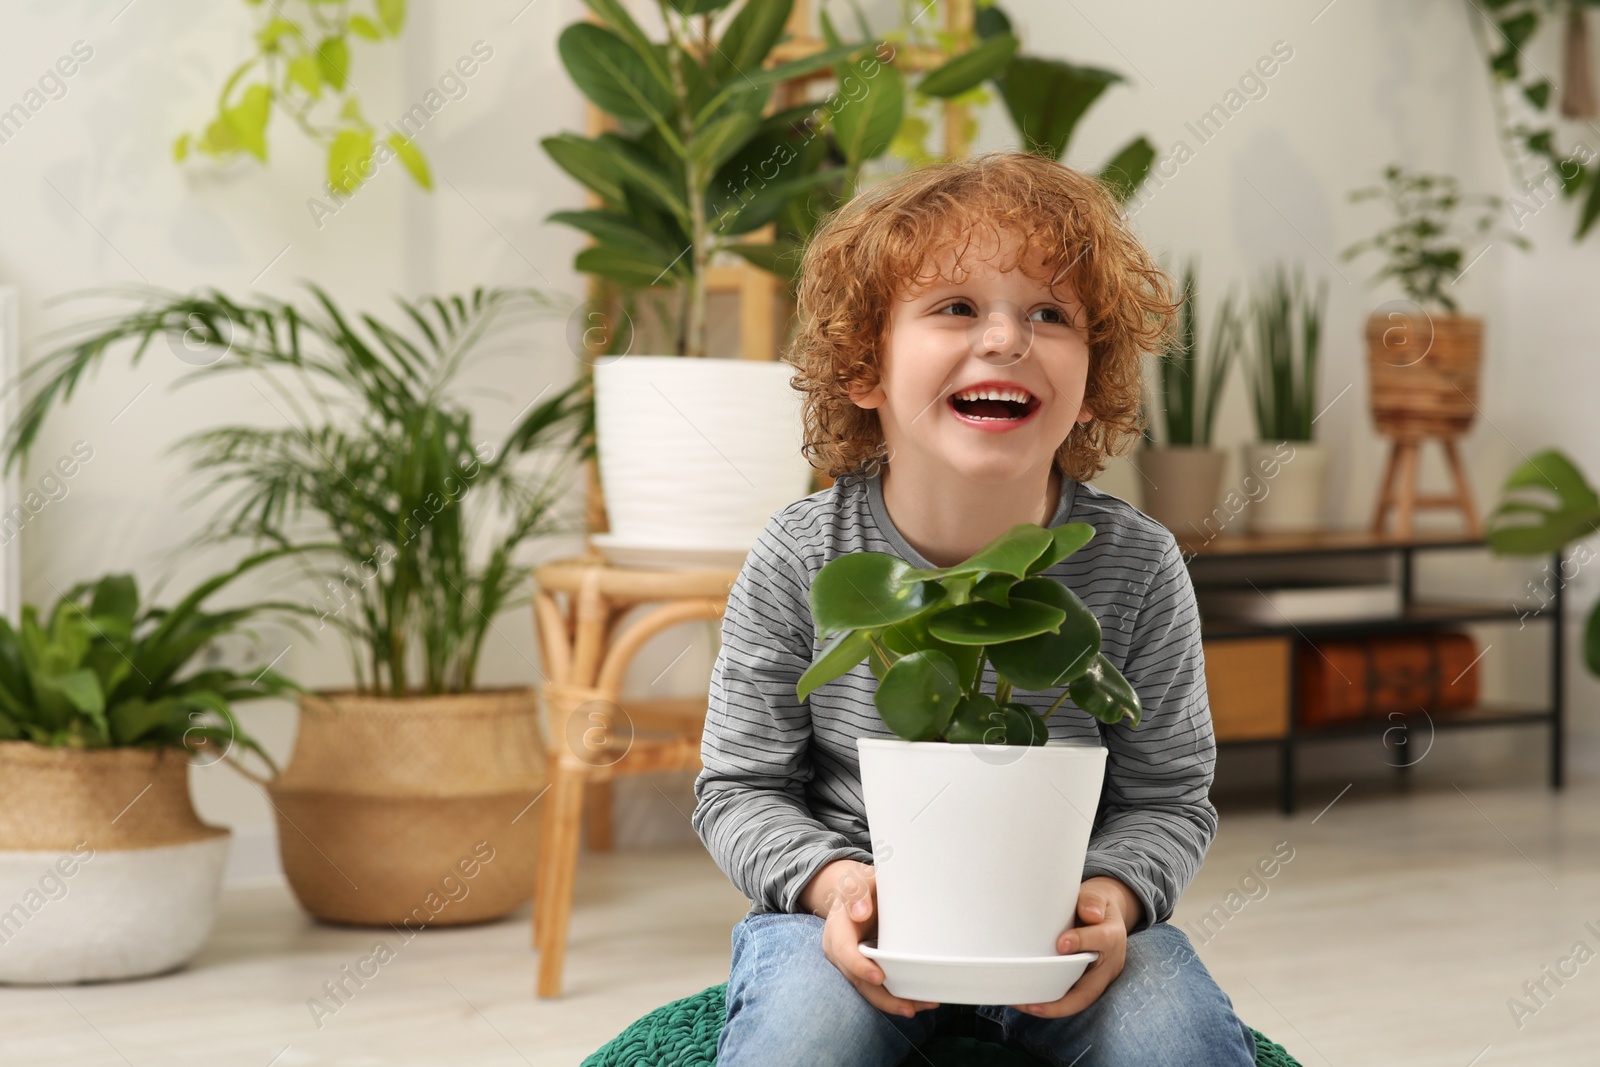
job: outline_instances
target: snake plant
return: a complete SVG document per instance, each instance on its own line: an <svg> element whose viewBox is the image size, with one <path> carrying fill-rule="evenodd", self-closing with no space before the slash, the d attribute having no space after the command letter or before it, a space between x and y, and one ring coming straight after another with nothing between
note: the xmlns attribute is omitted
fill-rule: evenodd
<svg viewBox="0 0 1600 1067"><path fill-rule="evenodd" d="M236 703L281 695L300 686L271 669L195 666L196 657L264 612L283 605L260 603L212 612L203 610L203 602L239 575L281 554L275 551L254 555L229 571L203 582L170 609L143 604L134 577L119 573L76 585L59 598L42 623L37 605L23 605L18 628L0 616L0 739L82 748L146 745L197 748L203 744L238 745L273 763L261 747L241 730L231 708Z"/></svg>
<svg viewBox="0 0 1600 1067"><path fill-rule="evenodd" d="M1045 721L1069 696L1078 707L1105 723L1140 722L1141 706L1135 690L1102 652L1100 623L1074 592L1042 573L1089 542L1094 527L1079 521L1048 529L1033 523L1019 523L956 566L934 569L918 568L891 554L857 551L829 561L813 580L808 596L818 636L829 641L796 685L800 699L866 660L878 682L873 703L889 729L904 740L1042 746L1049 735ZM1067 687L1043 715L1010 698L1015 689L1040 691ZM995 668L994 692L982 692L985 662Z"/></svg>

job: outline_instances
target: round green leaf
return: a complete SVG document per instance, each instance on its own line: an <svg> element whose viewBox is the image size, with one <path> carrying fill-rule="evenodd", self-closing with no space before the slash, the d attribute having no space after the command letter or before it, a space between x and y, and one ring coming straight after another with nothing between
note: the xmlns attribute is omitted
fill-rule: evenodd
<svg viewBox="0 0 1600 1067"><path fill-rule="evenodd" d="M1013 605L1028 601L1044 603L1063 612L1064 620L1059 630L990 646L989 657L998 672L1017 687L1026 690L1047 690L1067 683L1084 673L1101 647L1102 633L1098 620L1076 594L1055 579L1042 577L1027 579L1014 585L1011 591Z"/></svg>
<svg viewBox="0 0 1600 1067"><path fill-rule="evenodd" d="M1080 708L1101 721L1114 725L1126 718L1130 719L1132 727L1139 724L1142 711L1138 695L1125 678L1103 654L1097 653L1086 671L1069 685L1069 695Z"/></svg>
<svg viewBox="0 0 1600 1067"><path fill-rule="evenodd" d="M1071 522L1050 529L1051 542L1027 568L1028 576L1036 575L1066 558L1089 542L1094 534L1094 528L1089 523Z"/></svg>
<svg viewBox="0 0 1600 1067"><path fill-rule="evenodd" d="M874 702L884 722L897 736L910 741L928 741L936 739L944 731L962 694L957 682L956 667L949 657L938 651L921 651L902 657L887 672L874 697Z"/></svg>
<svg viewBox="0 0 1600 1067"><path fill-rule="evenodd" d="M909 618L945 597L944 589L937 584L917 580L917 571L902 559L885 553L855 552L837 558L824 565L813 580L809 593L809 601L817 631L825 637L843 630L876 629Z"/></svg>
<svg viewBox="0 0 1600 1067"><path fill-rule="evenodd" d="M1048 529L1032 523L1019 523L982 548L967 560L950 567L918 570L918 577L925 579L938 579L960 575L973 575L983 572L997 572L1020 578L1028 576L1029 566L1053 543L1053 535Z"/></svg>
<svg viewBox="0 0 1600 1067"><path fill-rule="evenodd" d="M1027 706L1016 702L1008 702L1000 706L1005 732L1005 743L1012 745L1031 746L1043 746L1048 740L1048 726L1040 716Z"/></svg>
<svg viewBox="0 0 1600 1067"><path fill-rule="evenodd" d="M929 631L935 637L955 644L972 645L991 645L1018 640L1054 630L1067 618L1063 610L1039 602L1014 599L1009 607L978 601L950 608L934 615L929 621Z"/></svg>
<svg viewBox="0 0 1600 1067"><path fill-rule="evenodd" d="M928 632L928 622L932 612L938 610L936 606L931 610L887 627L880 634L880 642L893 652L903 655L922 650L936 650L948 655L957 666L960 686L964 691L971 691L976 686L978 667L981 651L978 646L953 644L937 639Z"/></svg>
<svg viewBox="0 0 1600 1067"><path fill-rule="evenodd" d="M960 699L945 731L946 742L962 744L986 744L986 732L998 728L1000 732L991 741L1005 737L1005 721L993 697L980 693Z"/></svg>

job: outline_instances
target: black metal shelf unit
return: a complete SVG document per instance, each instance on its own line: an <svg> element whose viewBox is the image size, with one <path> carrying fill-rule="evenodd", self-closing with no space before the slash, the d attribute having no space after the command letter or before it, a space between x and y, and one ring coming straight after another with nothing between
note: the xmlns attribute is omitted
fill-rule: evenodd
<svg viewBox="0 0 1600 1067"><path fill-rule="evenodd" d="M1257 747L1276 746L1280 759L1279 806L1286 815L1295 811L1296 749L1301 743L1383 735L1394 730L1404 730L1395 765L1402 774L1416 762L1408 743L1412 730L1426 722L1434 732L1468 728L1546 726L1549 730L1549 781L1552 789L1562 788L1564 777L1564 664L1563 577L1564 551L1551 555L1548 602L1520 605L1477 602L1419 601L1414 596L1414 558L1418 551L1488 549L1485 539L1465 536L1420 537L1409 541L1354 533L1338 537L1278 537L1242 538L1220 549L1205 546L1186 552L1192 581L1200 587L1212 560L1273 560L1282 563L1325 561L1333 557L1386 555L1399 558L1400 615L1316 622L1269 624L1229 619L1202 620L1202 636L1207 642L1273 636L1290 638L1288 724L1283 736L1219 741L1219 746ZM1510 623L1542 622L1549 627L1549 703L1530 705L1485 701L1474 707L1440 712L1430 708L1386 718L1312 727L1301 722L1295 648L1316 638L1437 629L1464 623Z"/></svg>

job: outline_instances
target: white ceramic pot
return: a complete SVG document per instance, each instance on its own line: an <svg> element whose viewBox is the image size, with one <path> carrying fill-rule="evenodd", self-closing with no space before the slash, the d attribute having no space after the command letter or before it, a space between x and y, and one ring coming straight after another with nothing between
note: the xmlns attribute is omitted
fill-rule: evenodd
<svg viewBox="0 0 1600 1067"><path fill-rule="evenodd" d="M189 752L174 748L125 747L83 750L6 740L0 743L0 983L56 983L133 978L165 972L183 964L206 940L215 916L231 831L201 822L189 794Z"/></svg>
<svg viewBox="0 0 1600 1067"><path fill-rule="evenodd" d="M878 949L921 956L981 958L1037 958L1057 955L1056 942L1062 931L1073 925L1089 838L1102 787L1107 755L1105 747L1058 742L1036 747L907 742L897 739L857 738L864 798L873 847L878 906Z"/></svg>
<svg viewBox="0 0 1600 1067"><path fill-rule="evenodd" d="M809 492L813 470L802 454L801 396L788 385L795 370L787 362L629 355L597 366L594 371L598 460L612 542L628 545L660 545L669 549L712 546L748 550L773 513Z"/></svg>
<svg viewBox="0 0 1600 1067"><path fill-rule="evenodd" d="M0 929L0 983L36 984L125 979L165 973L183 965L206 941L214 920L232 834L175 845L121 850L5 851L0 853Z"/></svg>
<svg viewBox="0 0 1600 1067"><path fill-rule="evenodd" d="M1164 525L1181 541L1207 537L1210 522L1214 524L1221 491L1226 452L1208 447L1182 446L1161 447L1145 446L1135 454L1143 482L1143 512Z"/></svg>
<svg viewBox="0 0 1600 1067"><path fill-rule="evenodd" d="M1252 533L1287 533L1316 531L1324 528L1327 470L1331 454L1326 444L1304 441L1251 442L1244 446L1245 481L1243 494L1250 502L1243 512Z"/></svg>

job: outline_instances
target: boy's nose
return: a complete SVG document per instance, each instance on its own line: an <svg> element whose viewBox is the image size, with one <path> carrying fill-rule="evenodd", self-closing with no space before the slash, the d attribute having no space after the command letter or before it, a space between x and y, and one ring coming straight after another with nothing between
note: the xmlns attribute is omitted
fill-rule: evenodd
<svg viewBox="0 0 1600 1067"><path fill-rule="evenodd" d="M1031 345L1031 324L1021 315L1019 310L1011 307L991 306L984 311L974 338L976 353L981 356L1002 356L1009 362L1014 362L1026 355Z"/></svg>

